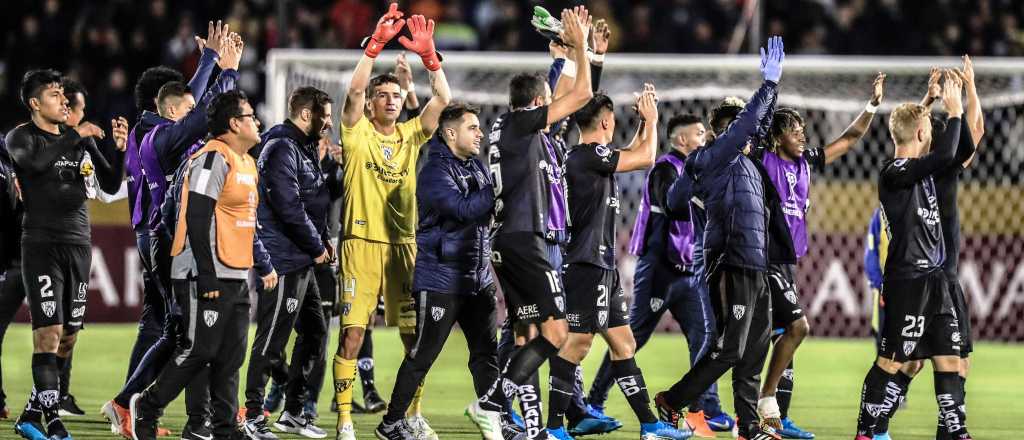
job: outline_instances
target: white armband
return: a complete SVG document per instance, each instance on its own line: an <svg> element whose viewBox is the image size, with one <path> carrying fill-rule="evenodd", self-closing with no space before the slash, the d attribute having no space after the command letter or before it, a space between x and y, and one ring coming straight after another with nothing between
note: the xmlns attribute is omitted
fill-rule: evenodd
<svg viewBox="0 0 1024 440"><path fill-rule="evenodd" d="M594 52L588 52L588 55L591 63L594 63L603 64L603 63L605 59L605 54L598 54Z"/></svg>
<svg viewBox="0 0 1024 440"><path fill-rule="evenodd" d="M875 114L878 110L878 106L876 105L871 104L870 100L866 105L864 109L864 111L871 114Z"/></svg>

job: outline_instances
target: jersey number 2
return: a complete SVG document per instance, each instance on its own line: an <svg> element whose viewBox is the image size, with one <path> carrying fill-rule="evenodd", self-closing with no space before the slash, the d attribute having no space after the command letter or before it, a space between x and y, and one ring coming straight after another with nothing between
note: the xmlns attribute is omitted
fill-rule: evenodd
<svg viewBox="0 0 1024 440"><path fill-rule="evenodd" d="M40 295L44 298L53 296L52 285L52 281L50 275L42 275L37 278L39 282L44 283L40 289Z"/></svg>

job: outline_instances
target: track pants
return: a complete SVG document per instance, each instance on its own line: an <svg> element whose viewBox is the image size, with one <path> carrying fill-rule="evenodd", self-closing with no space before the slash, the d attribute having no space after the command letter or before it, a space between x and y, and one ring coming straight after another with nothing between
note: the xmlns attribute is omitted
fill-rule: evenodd
<svg viewBox="0 0 1024 440"><path fill-rule="evenodd" d="M319 292L315 284L312 265L302 269L280 276L276 288L270 291L261 291L258 296L256 317L257 327L249 362L245 395L247 417L255 417L262 414L265 390L273 364L284 363L283 356L293 328L299 336L293 348L285 393L286 398L285 409L294 415L301 412L308 393L307 384L317 362L323 362L323 341L328 334L323 316Z"/></svg>
<svg viewBox="0 0 1024 440"><path fill-rule="evenodd" d="M3 340L9 325L13 320L16 313L21 306L26 296L24 286L22 279L20 264L15 264L0 275L0 353L2 353L2 348ZM6 396L3 389L2 375L2 367L0 367L0 408L4 407L6 400Z"/></svg>
<svg viewBox="0 0 1024 440"><path fill-rule="evenodd" d="M228 438L237 426L237 419L239 370L245 359L249 322L249 298L245 280L218 279L220 297L212 300L197 297L195 280L173 280L172 286L177 302L182 309L182 318L185 331L185 343L176 348L170 361L151 386L144 391L139 402L140 417L144 420L158 419L166 406L173 401L198 374L208 367L210 376L209 385L212 412L211 421L215 438Z"/></svg>

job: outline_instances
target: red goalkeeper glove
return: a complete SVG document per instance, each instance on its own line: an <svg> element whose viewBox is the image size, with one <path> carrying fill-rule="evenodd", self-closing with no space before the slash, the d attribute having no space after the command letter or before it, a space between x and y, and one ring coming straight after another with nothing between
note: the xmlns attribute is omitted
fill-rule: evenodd
<svg viewBox="0 0 1024 440"><path fill-rule="evenodd" d="M389 10L380 18L372 35L364 41L365 49L364 54L371 58L376 58L391 39L401 31L405 24L405 20L402 18L403 12L399 11L397 3L391 3Z"/></svg>
<svg viewBox="0 0 1024 440"><path fill-rule="evenodd" d="M438 71L441 67L441 62L435 47L433 39L434 28L435 24L433 20L428 20L422 15L415 15L409 18L409 29L412 39L403 36L399 37L399 43L403 45L407 50L417 53L420 57L425 67L431 71Z"/></svg>

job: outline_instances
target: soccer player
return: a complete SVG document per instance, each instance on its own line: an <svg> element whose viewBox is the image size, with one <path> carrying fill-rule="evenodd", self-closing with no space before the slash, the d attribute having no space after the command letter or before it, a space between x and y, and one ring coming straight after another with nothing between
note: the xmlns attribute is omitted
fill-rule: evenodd
<svg viewBox="0 0 1024 440"><path fill-rule="evenodd" d="M941 93L943 103L948 113L947 128L932 142L932 127L927 107L920 104L901 104L891 113L889 127L895 146L895 158L886 162L879 177L879 192L884 222L891 234L884 274L882 294L886 307L885 320L882 324L882 339L877 359L865 377L857 426L856 439L872 439L878 418L888 416L898 402L900 388L892 379L907 360L931 357L935 374L936 397L945 433L953 438L970 438L966 425L963 386L958 374L960 367L960 341L953 335L959 330L943 265L947 257L934 178L953 164L961 130L962 102L962 83L956 74L947 71Z"/></svg>
<svg viewBox="0 0 1024 440"><path fill-rule="evenodd" d="M654 87L646 83L637 103L640 122L632 142L621 151L611 145L615 130L614 103L607 96L599 93L573 117L581 129L580 144L571 148L567 160L567 173L571 226L566 258L566 314L570 334L557 355L550 360L550 403L547 428L549 438L572 439L561 424L572 394L576 369L588 353L595 334L600 333L611 349L613 374L627 401L640 422L642 438L685 439L691 435L690 431L681 432L658 420L652 411L643 376L633 357L636 344L630 329L625 295L619 283L615 262L615 220L619 213L619 196L615 173L639 170L652 166L656 154L658 115Z"/></svg>
<svg viewBox="0 0 1024 440"><path fill-rule="evenodd" d="M472 413L485 410L492 421L508 399L520 398L527 438L534 438L543 433L540 418L539 389L528 381L543 363L555 355L567 337L563 288L559 272L551 263L546 238L552 225L563 220L551 215L552 192L560 189L549 151L549 139L542 131L583 107L592 96L590 69L581 69L569 92L552 101L550 87L542 76L523 73L512 78L509 89L511 111L500 116L494 123L490 134L489 159L496 198L495 235L493 245L492 262L519 337L526 337L529 325L538 325L541 334L518 349L510 358L501 375L486 395L468 408L473 420L479 420ZM579 7L561 12L564 26L563 39L570 47L571 56L578 66L587 66L585 37L588 24L585 8ZM498 426L477 423L485 438L501 438Z"/></svg>
<svg viewBox="0 0 1024 440"><path fill-rule="evenodd" d="M799 428L788 416L793 387L793 355L809 331L809 324L799 304L795 276L797 262L807 253L808 243L805 217L809 209L809 192L812 172L822 172L826 165L837 160L849 151L867 131L883 96L885 75L879 72L873 83L872 96L865 108L842 134L824 147L806 149L805 122L796 110L788 108L778 109L774 114L767 149L762 152L762 163L773 186L780 199L781 218L785 220L784 234L788 234L793 251L780 260L785 263L770 262L768 269L768 287L772 302L773 352L758 404L759 415L779 431L780 435L787 438L810 439L815 435ZM772 242L785 242L785 237Z"/></svg>
<svg viewBox="0 0 1024 440"><path fill-rule="evenodd" d="M341 264L342 268L342 313L339 346L334 358L335 400L338 405L337 440L348 440L356 438L351 418L352 388L356 372L356 362L364 331L377 307L379 297L384 297L386 324L398 326L406 352L412 347L415 335L415 312L411 288L415 258L416 199L415 194L415 166L420 148L436 130L440 113L450 100L450 93L433 40L434 23L419 15L412 16L408 21L411 38L403 36L398 39L405 48L418 54L427 69L433 96L417 117L398 124L403 98L397 78L389 73L370 78L374 61L386 44L400 32L407 22L393 2L388 12L381 17L352 76L342 114L342 139L345 168L343 183L345 190L342 224ZM424 437L437 438L420 413L419 397L415 397L410 408L411 425Z"/></svg>
<svg viewBox="0 0 1024 440"><path fill-rule="evenodd" d="M694 402L705 390L729 369L735 367L733 385L740 436L747 439L778 438L770 428L758 425L755 404L757 397L758 377L767 354L770 328L770 301L765 283L768 245L766 226L768 222L764 183L756 164L745 155L751 150L751 141L777 98L777 85L781 76L784 49L781 37L771 37L766 51L762 48L761 71L764 83L741 111L715 112L728 119L711 121L717 137L687 160L687 171L696 183L695 194L706 210L707 220L703 248L705 269L720 336L710 353L699 360L684 377L668 390L657 394L655 401L662 419L675 425L682 416L679 409Z"/></svg>
<svg viewBox="0 0 1024 440"><path fill-rule="evenodd" d="M85 179L95 173L102 190L115 193L123 177L123 152L127 126L113 120L115 147L101 149L88 137L104 138L104 131L90 122L83 122L73 129L65 125L68 115L67 100L63 93L61 74L52 70L34 70L26 73L21 85L21 100L31 113L31 121L19 126L6 135L6 143L21 190L25 209L22 239L22 267L24 287L28 298L32 317L34 353L32 357L33 389L25 409L15 424L16 433L28 439L71 438L59 416L59 376L62 364L71 352L84 321L88 278L91 261L91 242L88 209L86 204ZM82 163L87 151L92 157L92 167ZM45 416L46 428L41 425Z"/></svg>
<svg viewBox="0 0 1024 440"><path fill-rule="evenodd" d="M24 209L16 183L12 162L4 143L4 136L0 132L0 350L8 327L25 298L25 292L21 274L21 249L22 221ZM6 404L6 395L3 390L2 379L2 368L0 368L0 419L8 419L9 410Z"/></svg>
<svg viewBox="0 0 1024 440"><path fill-rule="evenodd" d="M488 265L490 254L490 227L494 204L494 193L487 169L477 157L483 136L476 108L457 103L445 108L440 117L438 134L431 139L429 156L418 176L417 189L419 220L417 231L417 256L413 286L416 295L417 319L417 342L404 359L398 371L388 410L375 432L378 438L392 440L412 440L417 438L404 417L413 395L439 354L454 325L458 323L464 333L470 354L468 366L477 396L483 396L499 374L497 360L495 284Z"/></svg>
<svg viewBox="0 0 1024 440"><path fill-rule="evenodd" d="M706 289L697 289L693 277L693 228L688 204L677 212L669 209L667 199L669 188L682 174L686 158L705 144L706 129L699 116L679 113L667 122L666 135L673 149L657 160L645 180L644 191L629 247L630 252L639 257L634 278L634 297L629 313L630 325L639 351L649 339L667 310L681 326L688 343L691 365L707 352L716 337L715 323ZM685 419L697 437L714 437L708 421L712 421L728 430L732 428L732 418L721 410L716 385L712 385L689 409ZM586 400L594 407L603 408L613 382L610 353L606 353Z"/></svg>
<svg viewBox="0 0 1024 440"><path fill-rule="evenodd" d="M246 152L259 142L259 124L244 92L230 91L215 97L207 113L211 139L190 158L184 179L171 253L173 257L171 276L175 297L182 310L187 343L177 346L171 361L145 391L132 397L129 405L133 421L130 434L134 440L156 439L156 423L163 410L201 370L209 368L213 434L217 438L229 438L236 435L238 371L244 360L248 326L249 300L246 279L254 260L256 213L258 203L257 170L254 161Z"/></svg>
<svg viewBox="0 0 1024 440"><path fill-rule="evenodd" d="M165 80L153 96L153 108L144 107L130 138L127 166L129 173L129 198L134 223L136 212L141 216L136 232L143 260L144 276L149 278L158 297L145 299L140 334L148 337L136 341L136 348L144 348L140 358L130 366L129 378L117 395L103 406L103 414L124 433L130 432L131 419L127 413L127 406L131 397L152 383L168 361L182 328L180 316L172 312L174 302L170 278L172 230L162 234L154 232L161 219L159 211L174 173L193 151L202 146L201 142L207 131L207 111L214 97L235 87L244 44L240 37L227 31L226 26L213 25L196 73L188 85L170 77L181 74L163 67L152 68L143 73L136 90L137 100L145 100L146 91L157 82ZM183 430L183 438L198 432L200 440L205 434L208 409L205 374L199 374L186 395L186 406L189 417ZM206 86L209 75L215 65L222 69L214 84ZM159 337L146 347L139 343L150 341L149 336L154 331L159 331ZM132 179L143 184L141 188L132 188ZM200 94L197 102L193 93Z"/></svg>
<svg viewBox="0 0 1024 440"><path fill-rule="evenodd" d="M957 76L966 86L967 102L954 161L946 168L934 175L935 187L946 254L942 268L948 282L948 287L959 329L952 342L959 342L961 364L958 372L964 388L969 368L969 355L973 348L970 326L970 315L963 291L958 280L958 262L960 239L960 225L957 198L960 173L972 162L981 139L984 134L984 120L974 78L973 64L969 56L964 55L962 70L949 71ZM908 392L910 381L921 368L921 364L902 367L891 381L901 389L901 402ZM955 438L944 420L944 415L940 414L936 437L942 439ZM876 426L875 438L888 440L888 418L882 418ZM928 107L934 102L937 94L931 86L924 102Z"/></svg>
<svg viewBox="0 0 1024 440"><path fill-rule="evenodd" d="M327 330L321 307L320 293L314 279L314 266L335 259L327 228L327 218L332 195L320 165L319 142L331 129L332 101L328 93L313 87L300 87L292 92L288 102L289 118L263 135L260 157L257 163L260 176L260 203L257 213L260 240L266 248L279 279L275 291L258 292L257 328L247 371L245 432L256 440L274 440L278 437L269 431L263 412L264 392L272 363L283 363L283 355L293 326L299 337L293 348L287 383L285 407L274 427L280 430L312 438L325 438L327 433L313 423L312 415L304 413L309 378L314 365L321 357L320 352Z"/></svg>

